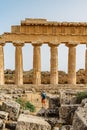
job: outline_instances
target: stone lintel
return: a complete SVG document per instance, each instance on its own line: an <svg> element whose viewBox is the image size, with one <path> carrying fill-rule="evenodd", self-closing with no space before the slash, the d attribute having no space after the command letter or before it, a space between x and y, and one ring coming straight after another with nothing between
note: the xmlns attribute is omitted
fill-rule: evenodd
<svg viewBox="0 0 87 130"><path fill-rule="evenodd" d="M9 42L12 43L15 41L19 40L20 42L20 40L24 43L32 43L36 40L37 41L41 40L39 41L44 44L45 42L45 44L52 43L58 44L59 43L60 44L65 43L69 44L70 43L70 39L72 39L73 43L72 41L72 44L78 44L76 43L81 44L79 43L83 44L87 42L87 38L86 34L83 38L83 36L74 36L68 35L70 36L67 35L66 39L64 34L64 36L59 35L61 36L59 36L57 35L52 37L52 35L47 35L49 34L43 35L41 35L37 34L39 35L31 34L24 34L20 33L22 34L12 33L4 33L2 36L4 41L9 43ZM55 43L55 39L56 37L56 41ZM77 41L74 40L75 38L76 40Z"/></svg>

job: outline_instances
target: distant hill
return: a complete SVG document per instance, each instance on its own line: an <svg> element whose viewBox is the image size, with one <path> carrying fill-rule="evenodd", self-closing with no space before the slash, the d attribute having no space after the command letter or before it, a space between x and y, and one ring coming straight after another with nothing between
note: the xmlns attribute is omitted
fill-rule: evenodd
<svg viewBox="0 0 87 130"><path fill-rule="evenodd" d="M8 69L4 71L5 75L5 83L8 84L13 84L15 80L15 71L13 70ZM32 84L33 82L33 70L29 70L31 71L25 71L23 72L23 76L24 84ZM77 84L85 83L85 73L84 69L80 69L80 70L76 72ZM42 71L41 74L41 80L42 84L50 84L50 72L48 71ZM59 84L67 84L68 82L68 77L67 73L63 71L59 71Z"/></svg>

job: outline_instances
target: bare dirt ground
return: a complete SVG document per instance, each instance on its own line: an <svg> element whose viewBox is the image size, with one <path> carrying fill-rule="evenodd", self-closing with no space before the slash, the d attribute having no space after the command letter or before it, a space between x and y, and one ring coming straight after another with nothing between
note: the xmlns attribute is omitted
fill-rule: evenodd
<svg viewBox="0 0 87 130"><path fill-rule="evenodd" d="M25 95L27 96L23 98L26 98L24 99L31 102L36 108L36 110L34 114L35 114L42 108L41 97L40 93L34 92L36 93L29 93ZM46 103L45 107L47 110L48 106L48 102L49 103L47 99L46 98Z"/></svg>

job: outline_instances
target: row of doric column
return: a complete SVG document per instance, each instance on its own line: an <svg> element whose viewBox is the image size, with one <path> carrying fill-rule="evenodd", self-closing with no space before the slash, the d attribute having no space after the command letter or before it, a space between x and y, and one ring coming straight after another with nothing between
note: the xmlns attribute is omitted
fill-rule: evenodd
<svg viewBox="0 0 87 130"><path fill-rule="evenodd" d="M22 47L25 45L22 43L13 43L13 44L15 47L15 84L19 85L23 85L23 69L22 52ZM32 44L33 46L33 84L37 84L37 85L41 84L41 59L40 48L41 44ZM50 45L50 84L58 84L58 49L58 45L51 45L50 43L49 47ZM68 83L71 84L76 84L76 45L67 45L68 49L69 47L68 56ZM1 45L0 43L0 85L4 85L4 57L3 46L6 45L2 43ZM86 73L87 75L87 47L86 49L86 64L85 62Z"/></svg>

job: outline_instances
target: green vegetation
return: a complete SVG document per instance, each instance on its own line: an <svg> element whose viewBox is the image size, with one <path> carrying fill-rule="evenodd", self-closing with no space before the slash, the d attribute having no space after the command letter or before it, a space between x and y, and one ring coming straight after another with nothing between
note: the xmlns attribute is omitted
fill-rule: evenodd
<svg viewBox="0 0 87 130"><path fill-rule="evenodd" d="M87 92L78 92L76 96L77 98L77 103L81 103L81 101L86 98L87 98Z"/></svg>
<svg viewBox="0 0 87 130"><path fill-rule="evenodd" d="M31 112L35 112L36 109L34 105L28 101L27 101L22 98L18 98L17 100L16 98L16 102L20 104L22 109L27 110L29 110Z"/></svg>

